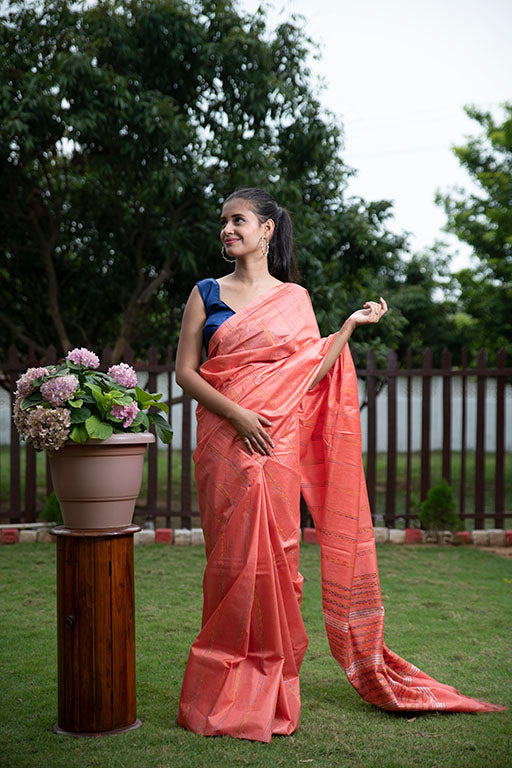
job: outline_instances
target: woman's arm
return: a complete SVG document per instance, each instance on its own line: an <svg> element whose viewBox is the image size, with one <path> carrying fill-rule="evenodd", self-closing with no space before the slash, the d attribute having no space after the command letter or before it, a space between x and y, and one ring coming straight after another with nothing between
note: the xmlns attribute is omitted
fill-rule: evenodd
<svg viewBox="0 0 512 768"><path fill-rule="evenodd" d="M250 453L258 452L264 454L270 454L269 445L273 447L272 440L264 428L271 426L271 422L263 416L242 407L220 393L200 376L198 370L200 365L203 340L203 328L206 317L204 304L196 285L191 293L184 311L176 358L176 383L209 410L230 421L242 438Z"/></svg>
<svg viewBox="0 0 512 768"><path fill-rule="evenodd" d="M377 323L386 312L388 308L385 301L381 296L380 303L374 302L366 302L363 308L353 313L346 321L338 332L336 337L324 359L322 364L310 388L313 388L330 370L341 353L343 349L356 327L366 324Z"/></svg>

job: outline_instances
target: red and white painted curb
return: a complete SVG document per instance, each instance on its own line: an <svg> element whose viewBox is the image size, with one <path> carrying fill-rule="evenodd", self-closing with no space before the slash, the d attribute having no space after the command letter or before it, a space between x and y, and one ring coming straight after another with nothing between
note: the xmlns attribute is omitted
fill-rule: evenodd
<svg viewBox="0 0 512 768"><path fill-rule="evenodd" d="M383 527L374 527L375 543L410 544L463 544L481 547L512 547L512 530L494 529L452 532L448 531L424 531L416 528L390 529ZM134 534L134 543L142 545L155 544L172 545L180 547L186 546L205 545L202 528L183 529L159 528L155 530L144 529ZM39 524L0 525L0 543L5 545L20 543L43 542L55 542L56 538L49 533L54 524ZM316 529L312 528L303 528L302 542L318 544Z"/></svg>
<svg viewBox="0 0 512 768"><path fill-rule="evenodd" d="M452 532L448 531L426 531L415 528L397 529L391 529L384 527L374 527L375 543L410 544L464 544L482 547L512 547L512 530L494 529ZM311 543L318 543L316 531L314 528L304 528L303 533L303 541Z"/></svg>

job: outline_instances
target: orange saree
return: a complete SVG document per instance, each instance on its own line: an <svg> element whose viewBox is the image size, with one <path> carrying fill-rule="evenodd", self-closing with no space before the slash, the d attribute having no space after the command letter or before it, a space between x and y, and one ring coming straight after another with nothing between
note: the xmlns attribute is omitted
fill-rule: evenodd
<svg viewBox="0 0 512 768"><path fill-rule="evenodd" d="M201 376L230 399L269 418L274 446L270 456L250 455L231 423L199 405L197 412L198 426L195 470L207 560L204 576L204 601L201 631L191 647L180 699L178 724L199 734L237 737L268 742L274 734L291 734L298 728L300 713L299 671L308 642L300 611L302 580L299 570L300 508L301 490L314 519L320 545L324 618L331 651L357 692L367 701L388 710L494 711L502 708L461 695L455 688L438 682L389 650L383 642L384 611L381 599L373 532L361 457L361 437L357 381L348 346L322 382L308 390L334 337L321 338L307 291L295 284L287 283L273 287L223 323L210 340L208 360L201 367Z"/></svg>

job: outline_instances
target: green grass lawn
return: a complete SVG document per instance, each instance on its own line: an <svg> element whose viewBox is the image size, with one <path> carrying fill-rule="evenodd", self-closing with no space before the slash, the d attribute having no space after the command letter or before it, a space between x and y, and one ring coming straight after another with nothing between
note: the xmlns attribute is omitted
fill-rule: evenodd
<svg viewBox="0 0 512 768"><path fill-rule="evenodd" d="M204 738L180 729L175 722L180 686L190 644L199 628L201 613L201 581L204 564L203 548L137 547L135 553L137 672L137 715L144 721L141 729L118 735L92 739L53 735L51 729L57 717L57 682L55 548L54 544L31 544L0 547L1 659L0 765L4 768L91 768L130 768L264 766L353 768L506 768L512 765L512 711L489 714L417 714L407 717L381 711L361 700L331 657L324 630L320 599L319 549L313 545L302 547L302 571L305 577L303 613L311 643L301 672L302 716L299 730L292 737L275 737L269 745L222 737ZM512 561L472 548L399 547L385 544L378 549L383 598L386 611L386 642L392 649L440 680L452 684L462 692L512 707Z"/></svg>

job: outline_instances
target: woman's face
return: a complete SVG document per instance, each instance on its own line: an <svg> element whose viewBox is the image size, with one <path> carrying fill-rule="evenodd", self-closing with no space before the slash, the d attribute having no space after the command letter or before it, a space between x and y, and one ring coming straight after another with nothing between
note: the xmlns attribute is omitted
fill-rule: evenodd
<svg viewBox="0 0 512 768"><path fill-rule="evenodd" d="M231 257L243 256L253 253L260 256L264 254L261 244L261 238L265 236L265 240L270 240L273 229L272 219L262 223L254 212L249 201L234 198L226 202L222 210L220 223L221 225L220 238L225 248L226 253Z"/></svg>

